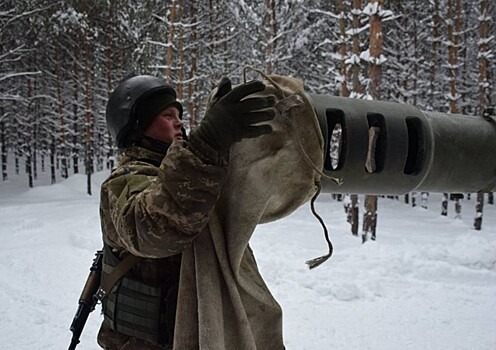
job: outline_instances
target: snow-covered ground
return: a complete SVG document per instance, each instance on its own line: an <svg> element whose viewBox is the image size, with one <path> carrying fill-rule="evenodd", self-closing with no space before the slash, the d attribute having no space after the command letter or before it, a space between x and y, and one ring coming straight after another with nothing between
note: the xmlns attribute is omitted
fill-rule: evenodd
<svg viewBox="0 0 496 350"><path fill-rule="evenodd" d="M328 252L320 226L306 204L286 219L259 226L251 242L263 276L284 310L284 329L287 349L369 349L386 350L409 349L489 350L496 349L496 206L486 206L482 232L473 230L474 202L465 200L462 220L454 220L452 202L448 218L440 216L439 196L431 195L429 209L411 208L399 201L380 198L377 240L361 245L361 239L351 235L341 203L333 201L330 195L322 194L316 208L326 221L334 244L334 257L315 270L308 270L304 262ZM86 195L86 178L82 175L75 175L55 185L42 186L39 182L35 188L27 189L25 177L11 176L7 182L0 182L0 311L0 349L58 350L67 348L71 337L69 327L77 307L77 302L95 252L101 245L98 212L98 186L107 174L103 172L94 175L94 196ZM90 315L78 349L97 349L95 338L102 317L98 311Z"/></svg>

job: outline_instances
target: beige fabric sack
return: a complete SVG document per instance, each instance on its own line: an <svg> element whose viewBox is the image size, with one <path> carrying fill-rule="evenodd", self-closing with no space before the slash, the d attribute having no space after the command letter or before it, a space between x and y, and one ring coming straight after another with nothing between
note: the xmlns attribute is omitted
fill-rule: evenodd
<svg viewBox="0 0 496 350"><path fill-rule="evenodd" d="M315 171L310 162L321 170L323 166L323 140L314 110L304 90L302 82L293 78L280 76L271 76L264 94L274 94L278 99L277 108L279 112L271 123L274 130L272 134L245 140L235 145L231 151L228 179L208 226L196 240L191 248L183 252L179 297L174 342L174 349L197 349L272 350L283 349L282 318L281 308L271 294L259 273L256 263L248 244L257 224L269 222L285 217L310 199L316 190L316 185L320 180L320 175Z"/></svg>

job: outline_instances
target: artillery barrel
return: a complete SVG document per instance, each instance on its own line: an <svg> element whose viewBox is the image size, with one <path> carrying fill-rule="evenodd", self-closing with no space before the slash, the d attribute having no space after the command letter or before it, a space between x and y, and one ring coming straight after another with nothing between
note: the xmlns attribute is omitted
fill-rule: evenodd
<svg viewBox="0 0 496 350"><path fill-rule="evenodd" d="M334 193L377 194L402 194L414 191L445 192L491 192L496 190L496 118L492 116L483 117L420 111L421 109L405 104L344 98L326 95L310 95L318 117L325 143L325 156L324 173L341 179L343 183L339 186L327 179L322 180L323 192ZM341 135L333 141L332 134L340 130Z"/></svg>

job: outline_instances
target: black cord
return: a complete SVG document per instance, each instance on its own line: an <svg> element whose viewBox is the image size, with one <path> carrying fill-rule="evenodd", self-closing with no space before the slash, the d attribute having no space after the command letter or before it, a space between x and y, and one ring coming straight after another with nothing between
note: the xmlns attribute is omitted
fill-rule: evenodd
<svg viewBox="0 0 496 350"><path fill-rule="evenodd" d="M327 241L329 250L327 254L317 258L306 261L306 263L310 269L316 268L326 261L332 256L333 252L333 245L329 237L329 233L324 221L315 210L315 202L321 191L321 186L320 182L316 183L317 187L317 191L314 195L311 200L311 210L313 214L318 220L323 228L326 241Z"/></svg>

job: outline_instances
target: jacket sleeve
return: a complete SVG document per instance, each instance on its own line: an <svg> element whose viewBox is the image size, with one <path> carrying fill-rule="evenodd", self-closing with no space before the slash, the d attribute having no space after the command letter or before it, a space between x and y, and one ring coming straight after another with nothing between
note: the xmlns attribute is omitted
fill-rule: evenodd
<svg viewBox="0 0 496 350"><path fill-rule="evenodd" d="M226 166L207 164L179 142L174 142L159 168L139 161L125 165L109 178L102 186L102 190L100 212L105 241L115 248L122 248L135 255L150 258L159 258L177 254L190 245L192 241L206 226L218 198L227 174Z"/></svg>

